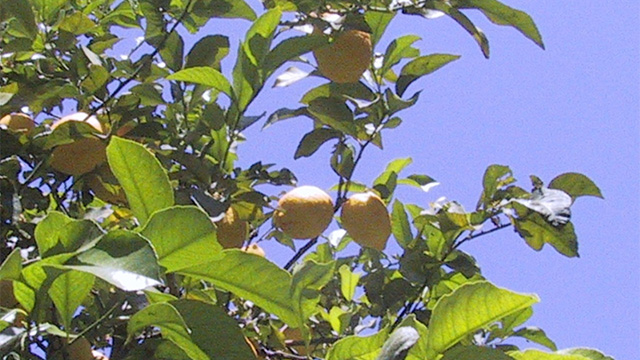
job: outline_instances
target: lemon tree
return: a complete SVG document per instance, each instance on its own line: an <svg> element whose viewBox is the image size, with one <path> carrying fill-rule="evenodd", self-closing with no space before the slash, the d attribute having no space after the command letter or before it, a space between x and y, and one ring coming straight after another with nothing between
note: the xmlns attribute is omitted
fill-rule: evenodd
<svg viewBox="0 0 640 360"><path fill-rule="evenodd" d="M518 359L523 358L598 359L609 358L592 348L560 351L541 329L526 324L539 297L502 288L483 276L474 258L463 250L465 243L510 226L534 251L549 245L568 258L578 256L578 242L570 217L570 206L579 196L602 196L597 186L585 175L569 172L550 179L532 178L532 188L518 183L508 165L489 165L481 181L482 189L477 206L469 212L453 200L419 206L397 196L398 186L428 189L436 180L424 174L406 174L412 158L394 159L372 183L358 178L355 171L371 147L382 148L382 138L390 131L402 131L400 113L420 101L420 91L405 95L415 82L460 58L452 54L424 54L411 33L392 39L385 48L380 43L390 22L409 22L438 13L458 24L476 41L483 55L489 57L489 40L467 15L477 10L494 24L514 28L539 47L545 47L532 17L497 0L414 1L264 0L261 7L241 0L38 1L0 1L0 184L1 188L0 277L0 356L4 359L345 359ZM243 166L236 149L246 141L245 130L258 126L286 126L279 122L296 117L311 118L313 125L307 134L291 134L300 138L293 158L312 157L323 144L331 144L331 159L315 170L335 174L335 186L324 190L316 184L299 184L293 172L265 161ZM305 81L308 76L323 79L299 98L300 107L279 109L265 118L250 107L258 97L276 96L278 88ZM201 30L215 17L252 23L238 44L221 27L216 34ZM263 247L269 241L289 254L287 262L279 262ZM115 57L113 49L132 39L130 34L142 34L137 45L126 46L127 55ZM518 338L537 343L548 350L525 350L515 345ZM221 67L225 57L234 64L232 70ZM353 241L357 254L344 251Z"/></svg>

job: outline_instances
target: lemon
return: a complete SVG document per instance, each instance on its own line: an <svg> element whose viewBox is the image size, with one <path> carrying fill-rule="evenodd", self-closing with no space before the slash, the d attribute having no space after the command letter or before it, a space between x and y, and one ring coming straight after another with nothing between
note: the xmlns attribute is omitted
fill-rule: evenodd
<svg viewBox="0 0 640 360"><path fill-rule="evenodd" d="M313 53L317 63L319 71L325 76L334 82L339 83L349 83L358 82L360 78L370 64L372 56L372 48L371 35L367 32L359 30L346 30L338 34L332 43L314 50ZM315 33L318 34L320 30L315 29Z"/></svg>
<svg viewBox="0 0 640 360"><path fill-rule="evenodd" d="M35 128L35 123L33 119L29 116L25 114L21 113L14 113L3 116L0 120L0 125L6 125L8 129L14 132L23 132L27 133Z"/></svg>
<svg viewBox="0 0 640 360"><path fill-rule="evenodd" d="M225 213L224 218L217 223L217 239L223 248L241 248L248 235L248 223L245 221L240 219L237 211L230 206Z"/></svg>
<svg viewBox="0 0 640 360"><path fill-rule="evenodd" d="M99 165L106 161L106 146L104 142L96 137L79 139L71 143L56 146L51 154L50 164L52 168L65 174L77 176L85 174L93 170ZM90 125L99 133L104 133L103 127L95 116L88 117L87 113L79 112L74 114L64 117L54 123L51 128L55 131L56 128L65 123L71 121L83 121Z"/></svg>
<svg viewBox="0 0 640 360"><path fill-rule="evenodd" d="M258 245L254 243L248 246L243 247L242 250L250 254L256 255L261 257L265 257L266 255L265 251Z"/></svg>
<svg viewBox="0 0 640 360"><path fill-rule="evenodd" d="M353 194L342 206L341 215L342 226L353 239L357 243L362 246L376 249L382 252L391 233L391 221L385 205L378 195L371 192Z"/></svg>
<svg viewBox="0 0 640 360"><path fill-rule="evenodd" d="M274 225L287 235L295 239L308 239L318 237L328 227L332 219L334 211L331 197L324 191L314 186L300 186L288 192L280 198L277 209L274 213L273 219Z"/></svg>

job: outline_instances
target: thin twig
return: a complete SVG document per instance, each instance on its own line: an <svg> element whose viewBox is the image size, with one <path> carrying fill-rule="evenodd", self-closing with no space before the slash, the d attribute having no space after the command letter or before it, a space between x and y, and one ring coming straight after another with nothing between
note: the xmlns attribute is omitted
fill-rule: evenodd
<svg viewBox="0 0 640 360"><path fill-rule="evenodd" d="M288 270L294 265L296 261L302 257L307 251L317 243L319 237L315 237L308 242L301 248L297 251L295 255L288 261L284 267L284 270Z"/></svg>

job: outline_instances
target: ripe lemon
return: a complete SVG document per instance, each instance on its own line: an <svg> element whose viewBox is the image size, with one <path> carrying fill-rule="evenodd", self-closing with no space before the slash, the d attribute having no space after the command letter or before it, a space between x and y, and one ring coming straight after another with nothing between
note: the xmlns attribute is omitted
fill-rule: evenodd
<svg viewBox="0 0 640 360"><path fill-rule="evenodd" d="M382 252L391 233L391 226L390 217L384 204L378 195L371 192L352 195L342 206L341 216L342 226L353 239L354 241L362 246L373 248Z"/></svg>
<svg viewBox="0 0 640 360"><path fill-rule="evenodd" d="M256 255L261 257L265 257L266 255L265 251L257 244L254 244L256 243L244 247L241 249L247 253Z"/></svg>
<svg viewBox="0 0 640 360"><path fill-rule="evenodd" d="M359 30L346 30L339 33L332 43L314 50L313 53L317 63L319 71L325 76L334 82L339 83L349 83L358 82L360 78L370 64L372 56L372 48L371 35L367 32ZM320 30L315 29L315 33L318 34Z"/></svg>
<svg viewBox="0 0 640 360"><path fill-rule="evenodd" d="M35 123L33 119L29 116L25 114L21 113L14 113L3 116L0 120L0 125L6 125L8 129L14 132L23 132L27 133L35 128Z"/></svg>
<svg viewBox="0 0 640 360"><path fill-rule="evenodd" d="M230 206L227 210L223 219L216 223L217 227L217 239L223 248L241 248L248 235L248 223L245 221L240 219L237 211Z"/></svg>
<svg viewBox="0 0 640 360"><path fill-rule="evenodd" d="M120 185L108 165L104 164L100 166L93 172L87 175L85 185L88 189L92 191L95 196L108 203L120 205L126 204L127 202L126 196L124 190Z"/></svg>
<svg viewBox="0 0 640 360"><path fill-rule="evenodd" d="M98 166L106 161L106 146L104 142L96 137L79 139L71 143L56 146L51 154L50 164L52 168L65 174L77 176L90 172ZM90 125L99 133L104 133L104 129L96 117L92 116L87 119L87 113L79 112L74 114L64 117L54 123L51 128L54 130L61 125L70 121L83 121Z"/></svg>
<svg viewBox="0 0 640 360"><path fill-rule="evenodd" d="M288 192L279 199L278 207L274 213L273 218L274 225L281 230L287 235L295 239L308 239L318 237L328 227L332 219L334 211L331 197L324 191L314 186L300 186Z"/></svg>

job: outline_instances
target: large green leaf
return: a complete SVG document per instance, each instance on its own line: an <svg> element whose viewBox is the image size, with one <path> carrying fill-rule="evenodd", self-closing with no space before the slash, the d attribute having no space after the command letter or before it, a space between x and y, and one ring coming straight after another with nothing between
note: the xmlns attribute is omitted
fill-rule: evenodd
<svg viewBox="0 0 640 360"><path fill-rule="evenodd" d="M416 343L412 346L407 355L406 360L422 360L427 358L427 336L428 330L425 324L416 319L415 315L411 314L402 321L399 325L399 327L405 327L409 326L416 330L419 336L419 338Z"/></svg>
<svg viewBox="0 0 640 360"><path fill-rule="evenodd" d="M537 327L525 327L521 328L514 332L513 336L521 337L533 342L537 343L548 348L553 351L557 350L556 344L549 338L543 330Z"/></svg>
<svg viewBox="0 0 640 360"><path fill-rule="evenodd" d="M371 39L374 46L378 43L392 19L395 17L395 12L387 12L367 11L365 14L365 20L371 29Z"/></svg>
<svg viewBox="0 0 640 360"><path fill-rule="evenodd" d="M9 26L7 30L7 34L20 38L34 39L38 33L38 29L35 20L35 15L29 1L27 0L19 0L15 1L4 1L0 2L0 22L8 21L11 17L14 20L8 22Z"/></svg>
<svg viewBox="0 0 640 360"><path fill-rule="evenodd" d="M54 280L49 288L48 293L54 303L65 329L71 329L71 321L76 311L89 293L93 285L95 277L91 274L73 270L63 273Z"/></svg>
<svg viewBox="0 0 640 360"><path fill-rule="evenodd" d="M585 175L577 173L565 173L554 178L549 184L548 188L558 189L563 191L570 195L574 200L578 197L585 196L593 196L603 198L603 196L600 190L594 182Z"/></svg>
<svg viewBox="0 0 640 360"><path fill-rule="evenodd" d="M389 44L386 50L382 67L379 72L383 75L392 67L405 58L413 58L420 55L420 51L416 48L412 47L412 44L421 39L419 36L411 34L412 35L405 35L395 39Z"/></svg>
<svg viewBox="0 0 640 360"><path fill-rule="evenodd" d="M174 202L173 191L166 172L152 153L136 142L113 136L107 148L107 156L110 167L125 191L131 209L141 224L145 223L153 212L172 206Z"/></svg>
<svg viewBox="0 0 640 360"><path fill-rule="evenodd" d="M374 360L377 356L389 335L389 330L386 328L377 333L366 337L356 336L348 336L336 342L327 353L326 360Z"/></svg>
<svg viewBox="0 0 640 360"><path fill-rule="evenodd" d="M595 349L587 348L572 348L568 349L564 349L557 352L558 353L564 354L579 355L589 359L590 360L614 360L612 357L608 356L601 352Z"/></svg>
<svg viewBox="0 0 640 360"><path fill-rule="evenodd" d="M320 295L319 290L327 284L333 277L335 269L335 261L328 263L317 263L314 261L306 261L297 268L291 280L290 295L293 303L297 307L300 318L300 325L313 315L316 310L318 301Z"/></svg>
<svg viewBox="0 0 640 360"><path fill-rule="evenodd" d="M206 66L198 66L181 70L168 76L167 79L181 81L198 84L210 87L220 91L233 99L233 91L229 82L223 74L218 70L212 67Z"/></svg>
<svg viewBox="0 0 640 360"><path fill-rule="evenodd" d="M147 240L137 233L123 230L115 230L106 234L91 248L81 252L66 263L64 267L90 273L126 291L135 291L161 284L159 275L160 271L154 250Z"/></svg>
<svg viewBox="0 0 640 360"><path fill-rule="evenodd" d="M402 203L396 199L393 204L391 216L392 232L396 240L401 247L406 248L410 243L413 239L413 236L407 214Z"/></svg>
<svg viewBox="0 0 640 360"><path fill-rule="evenodd" d="M208 281L237 295L253 302L258 306L275 315L292 327L298 327L299 319L290 297L289 293L291 285L291 275L287 272L268 260L259 256L246 253L237 249L223 250L220 255L202 254L209 260L194 266L181 269L179 273Z"/></svg>
<svg viewBox="0 0 640 360"><path fill-rule="evenodd" d="M308 157L314 154L323 144L332 139L337 138L341 136L340 132L336 130L327 128L317 128L308 133L304 135L298 146L294 155L294 159L297 159L301 157Z"/></svg>
<svg viewBox="0 0 640 360"><path fill-rule="evenodd" d="M353 113L344 102L345 101L335 98L318 98L311 101L308 108L310 114L321 123L326 125L334 129L350 135L356 135L357 131L355 126Z"/></svg>
<svg viewBox="0 0 640 360"><path fill-rule="evenodd" d="M186 353L190 359L197 360L211 360L204 351L197 346L190 337L190 329L178 310L174 306L169 303L156 303L148 306L133 315L127 323L127 330L129 342L138 333L150 326L155 326L159 327L163 338L170 340Z"/></svg>
<svg viewBox="0 0 640 360"><path fill-rule="evenodd" d="M347 301L352 301L356 291L361 275L357 273L352 272L348 264L344 264L339 268L341 292Z"/></svg>
<svg viewBox="0 0 640 360"><path fill-rule="evenodd" d="M546 353L542 351L533 349L530 349L523 352L519 351L509 352L508 355L512 358L516 360L592 360L588 357L578 354L572 354L550 353Z"/></svg>
<svg viewBox="0 0 640 360"><path fill-rule="evenodd" d="M555 226L550 223L540 214L531 210L528 214L517 219L511 219L518 233L527 243L531 248L537 251L541 250L545 243L549 243L560 253L568 257L579 257L577 237L574 230L573 224L569 222L561 226ZM523 206L513 202L513 207L517 209L519 213L527 212Z"/></svg>
<svg viewBox="0 0 640 360"><path fill-rule="evenodd" d="M496 0L452 0L452 5L458 8L473 8L481 10L493 23L500 25L507 25L515 28L528 38L544 49L542 38L532 18L527 13L510 7Z"/></svg>
<svg viewBox="0 0 640 360"><path fill-rule="evenodd" d="M514 359L502 351L496 349L484 346L476 346L469 345L465 346L459 346L452 348L444 353L442 360L510 360Z"/></svg>
<svg viewBox="0 0 640 360"><path fill-rule="evenodd" d="M280 9L276 8L267 11L260 16L252 25L247 32L244 43L247 55L255 66L262 67L263 62L266 55L270 49L274 34L279 24L282 14Z"/></svg>
<svg viewBox="0 0 640 360"><path fill-rule="evenodd" d="M208 256L203 258L202 254L218 254L222 249L221 245L217 242L215 226L207 214L198 208L189 206L190 207L173 207L159 211L153 214L141 232L152 244L158 256L159 264L166 268L167 273L174 272L183 268L190 267L208 259Z"/></svg>
<svg viewBox="0 0 640 360"><path fill-rule="evenodd" d="M184 42L181 36L175 31L174 31L169 34L162 48L159 53L163 61L164 61L168 68L174 71L178 71L182 68L184 51Z"/></svg>
<svg viewBox="0 0 640 360"><path fill-rule="evenodd" d="M431 73L439 69L445 65L460 58L460 55L440 54L433 54L417 57L405 65L402 69L399 77L396 83L396 92L399 96L403 95L405 91L411 83L423 76Z"/></svg>
<svg viewBox="0 0 640 360"><path fill-rule="evenodd" d="M178 300L171 303L178 311L184 320L189 330L189 334L192 342L198 346L211 359L242 360L253 359L255 357L245 340L244 336L235 319L231 318L221 307L215 306L204 302L192 300Z"/></svg>
<svg viewBox="0 0 640 360"><path fill-rule="evenodd" d="M97 224L89 220L75 220L57 211L52 211L41 221L37 225L34 233L39 252L42 257L46 257L63 253L67 253L75 251L83 245L91 242L104 234Z"/></svg>
<svg viewBox="0 0 640 360"><path fill-rule="evenodd" d="M8 255L4 261L0 266L0 280L10 279L11 280L19 280L22 269L22 258L20 254L20 249L16 248Z"/></svg>
<svg viewBox="0 0 640 360"><path fill-rule="evenodd" d="M186 60L185 68L200 67L212 67L220 72L220 63L222 59L228 55L230 46L228 37L221 35L210 35L203 37L195 43L187 55Z"/></svg>
<svg viewBox="0 0 640 360"><path fill-rule="evenodd" d="M264 60L264 68L267 76L274 72L278 68L287 61L291 60L327 43L326 37L320 36L298 36L294 37L288 38L279 43L274 49L268 52Z"/></svg>
<svg viewBox="0 0 640 360"><path fill-rule="evenodd" d="M428 344L429 358L434 358L438 354L442 353L456 343L466 337L500 319L530 306L539 301L536 295L519 294L505 289L499 288L487 281L479 281L465 284L457 288L451 293L440 298L435 306L429 323Z"/></svg>

